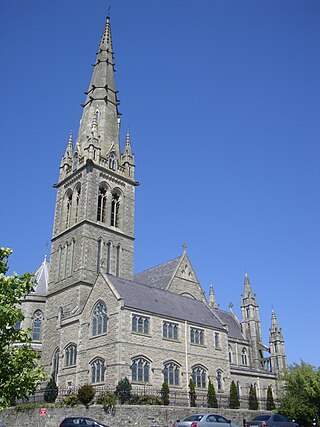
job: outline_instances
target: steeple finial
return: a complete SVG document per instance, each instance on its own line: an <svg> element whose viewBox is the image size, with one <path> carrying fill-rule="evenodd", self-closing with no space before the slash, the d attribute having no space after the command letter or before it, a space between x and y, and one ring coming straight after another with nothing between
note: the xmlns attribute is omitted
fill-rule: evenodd
<svg viewBox="0 0 320 427"><path fill-rule="evenodd" d="M252 291L248 275L247 271L245 274L244 281L244 297L253 296L252 293Z"/></svg>
<svg viewBox="0 0 320 427"><path fill-rule="evenodd" d="M186 253L187 247L187 246L186 242L183 242L182 245L183 249L183 253Z"/></svg>
<svg viewBox="0 0 320 427"><path fill-rule="evenodd" d="M215 294L213 289L213 285L211 284L210 283L209 300L209 306L212 308L217 308L218 306L216 300Z"/></svg>

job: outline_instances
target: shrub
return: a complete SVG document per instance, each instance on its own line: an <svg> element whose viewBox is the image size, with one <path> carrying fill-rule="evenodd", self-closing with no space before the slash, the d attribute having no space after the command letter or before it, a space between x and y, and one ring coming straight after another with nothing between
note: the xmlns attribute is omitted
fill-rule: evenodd
<svg viewBox="0 0 320 427"><path fill-rule="evenodd" d="M238 391L234 381L232 381L230 387L229 407L229 408L233 409L237 409L240 407L240 403L239 398Z"/></svg>
<svg viewBox="0 0 320 427"><path fill-rule="evenodd" d="M267 402L266 406L267 410L271 411L275 409L276 408L275 405L273 397L272 389L270 385L269 384L267 391Z"/></svg>
<svg viewBox="0 0 320 427"><path fill-rule="evenodd" d="M150 395L146 394L144 395L132 395L131 399L130 400L130 404L137 405L162 405L162 399L159 397L155 395Z"/></svg>
<svg viewBox="0 0 320 427"><path fill-rule="evenodd" d="M106 392L100 395L97 400L97 404L99 404L103 405L104 411L108 413L112 413L114 416L115 410L115 406L117 402L117 398L115 394L114 393L110 393Z"/></svg>
<svg viewBox="0 0 320 427"><path fill-rule="evenodd" d="M121 404L123 404L130 401L131 397L132 386L131 385L128 379L128 378L125 377L125 378L119 381L116 388L115 394L118 398Z"/></svg>
<svg viewBox="0 0 320 427"><path fill-rule="evenodd" d="M214 386L210 379L209 380L208 388L207 399L208 407L212 408L216 408L218 407L218 403L217 400Z"/></svg>
<svg viewBox="0 0 320 427"><path fill-rule="evenodd" d="M169 405L170 402L169 397L170 393L168 384L165 380L165 382L163 382L161 390L161 394L162 404L166 406Z"/></svg>
<svg viewBox="0 0 320 427"><path fill-rule="evenodd" d="M71 406L71 407L76 405L80 403L77 394L73 393L72 393L65 396L64 397L61 403L62 406Z"/></svg>
<svg viewBox="0 0 320 427"><path fill-rule="evenodd" d="M57 397L58 393L58 388L55 381L54 376L52 375L49 382L47 384L44 395L44 400L49 403L54 403Z"/></svg>
<svg viewBox="0 0 320 427"><path fill-rule="evenodd" d="M259 405L258 402L257 398L256 391L252 384L250 385L249 398L249 409L252 410L257 410Z"/></svg>
<svg viewBox="0 0 320 427"><path fill-rule="evenodd" d="M81 403L87 407L93 399L95 395L95 391L92 385L90 384L85 384L79 388L77 395L78 399Z"/></svg>
<svg viewBox="0 0 320 427"><path fill-rule="evenodd" d="M191 407L195 407L196 405L196 401L197 397L195 389L195 386L193 382L192 378L190 378L189 385L189 395L190 405Z"/></svg>

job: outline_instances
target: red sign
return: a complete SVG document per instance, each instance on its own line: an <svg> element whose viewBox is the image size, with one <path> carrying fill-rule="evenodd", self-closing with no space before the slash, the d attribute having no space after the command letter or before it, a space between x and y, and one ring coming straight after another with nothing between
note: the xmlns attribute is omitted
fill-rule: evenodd
<svg viewBox="0 0 320 427"><path fill-rule="evenodd" d="M40 416L46 416L46 408L42 407L44 408L40 408Z"/></svg>

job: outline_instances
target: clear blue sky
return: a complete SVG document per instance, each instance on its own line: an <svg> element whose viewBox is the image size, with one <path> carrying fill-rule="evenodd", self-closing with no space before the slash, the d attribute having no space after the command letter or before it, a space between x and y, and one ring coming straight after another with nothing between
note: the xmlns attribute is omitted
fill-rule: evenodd
<svg viewBox="0 0 320 427"><path fill-rule="evenodd" d="M212 282L220 308L227 309L230 301L239 316L244 274L247 271L258 300L265 344L268 340L272 307L284 332L288 363L303 361L320 366L320 170L319 166L320 152L320 2L316 0L200 0L196 1L174 0L10 0L2 3L0 12L1 78L0 126L1 132L1 174L0 245L12 247L11 268L19 273L35 270L49 251L56 193L52 186L57 180L60 161L71 129L77 133L85 91L88 86L108 7L111 4L111 21L116 63L116 83L121 102L122 122L122 142L129 126L136 159L136 177L142 183L136 194L136 241L135 270L140 271L182 254L182 242L187 241L189 256L205 292Z"/></svg>

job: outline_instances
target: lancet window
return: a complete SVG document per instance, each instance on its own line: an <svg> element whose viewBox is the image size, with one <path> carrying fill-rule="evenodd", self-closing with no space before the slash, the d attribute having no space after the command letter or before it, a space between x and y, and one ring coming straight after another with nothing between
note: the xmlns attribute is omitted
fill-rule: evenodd
<svg viewBox="0 0 320 427"><path fill-rule="evenodd" d="M117 227L118 228L119 227L120 209L120 195L118 192L114 192L112 193L111 210L111 226Z"/></svg>
<svg viewBox="0 0 320 427"><path fill-rule="evenodd" d="M65 350L65 365L66 367L76 365L77 351L77 347L75 344L71 344L67 346Z"/></svg>
<svg viewBox="0 0 320 427"><path fill-rule="evenodd" d="M107 309L105 303L101 301L99 301L96 305L93 311L92 320L92 336L95 336L103 334L107 332L107 323L108 319L107 314Z"/></svg>
<svg viewBox="0 0 320 427"><path fill-rule="evenodd" d="M138 358L136 358L132 360L131 368L132 374L132 381L134 382L138 382L145 383L149 382L150 365L149 361L142 357Z"/></svg>
<svg viewBox="0 0 320 427"><path fill-rule="evenodd" d="M201 366L194 366L192 369L192 380L196 387L201 388L206 388L206 370Z"/></svg>
<svg viewBox="0 0 320 427"><path fill-rule="evenodd" d="M164 365L163 376L164 374L164 382L168 382L168 385L179 386L180 380L180 367L174 362L169 362Z"/></svg>
<svg viewBox="0 0 320 427"><path fill-rule="evenodd" d="M104 186L100 185L99 190L98 197L97 216L97 221L105 223L106 221L106 217L107 197L107 190Z"/></svg>
<svg viewBox="0 0 320 427"><path fill-rule="evenodd" d="M105 363L103 359L99 358L96 358L91 364L91 379L92 383L99 383L104 382L105 376Z"/></svg>
<svg viewBox="0 0 320 427"><path fill-rule="evenodd" d="M41 329L42 317L42 313L40 310L36 310L33 317L33 318L32 339L35 341L40 341L41 337Z"/></svg>

